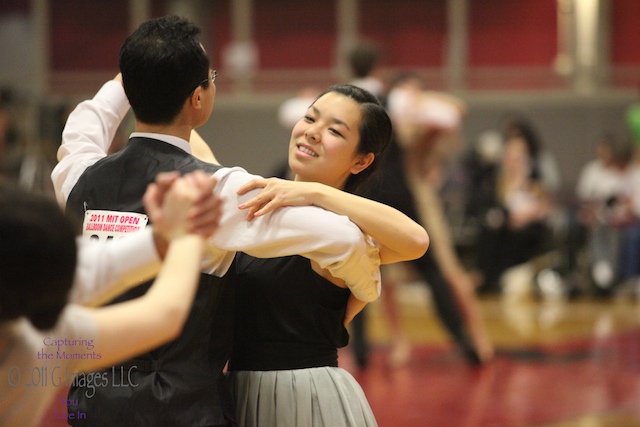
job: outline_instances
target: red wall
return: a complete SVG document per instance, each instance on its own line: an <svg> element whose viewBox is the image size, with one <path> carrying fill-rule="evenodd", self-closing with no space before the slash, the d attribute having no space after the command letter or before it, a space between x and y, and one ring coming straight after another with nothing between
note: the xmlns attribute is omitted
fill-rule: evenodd
<svg viewBox="0 0 640 427"><path fill-rule="evenodd" d="M335 5L334 1L269 0L271 1L254 1L255 15L254 25L255 31L255 36L258 46L260 67L264 69L285 68L321 68L333 66L336 48L336 28Z"/></svg>
<svg viewBox="0 0 640 427"><path fill-rule="evenodd" d="M118 54L120 46L128 34L128 0L57 0L50 2L51 21L50 47L51 45L51 68L60 71L87 70L116 70L118 66Z"/></svg>
<svg viewBox="0 0 640 427"><path fill-rule="evenodd" d="M557 46L556 0L482 0L469 2L469 66L474 67L512 67L533 66L550 67L555 57ZM254 27L259 53L260 68L265 69L290 68L327 68L335 65L336 37L335 1L284 0L254 1L255 12ZM57 0L51 2L51 59L54 70L116 70L119 47L128 33L127 0ZM441 67L445 61L447 37L446 0L397 0L391 3L387 0L362 0L360 30L363 37L377 41L384 48L386 65L394 67ZM640 0L612 0L612 59L615 64L640 64L640 37L637 32L640 19ZM230 40L230 0L215 1L211 18L211 54L214 64L220 63L222 49ZM0 13L15 10L24 11L25 1L1 0ZM165 0L153 0L153 14L163 14Z"/></svg>
<svg viewBox="0 0 640 427"><path fill-rule="evenodd" d="M469 66L475 67L528 66L551 66L557 51L557 31L556 0L483 0L469 2Z"/></svg>
<svg viewBox="0 0 640 427"><path fill-rule="evenodd" d="M612 12L611 59L613 63L621 65L640 64L640 1L636 0L612 0Z"/></svg>
<svg viewBox="0 0 640 427"><path fill-rule="evenodd" d="M225 1L219 1L215 2L215 12L211 15L209 23L209 29L212 39L209 44L209 54L212 67L220 69L222 60L221 55L222 47L228 44L231 40L230 0Z"/></svg>
<svg viewBox="0 0 640 427"><path fill-rule="evenodd" d="M15 13L26 14L30 11L29 2L22 0L3 0L0 3L0 14L6 14Z"/></svg>
<svg viewBox="0 0 640 427"><path fill-rule="evenodd" d="M404 0L391 3L387 0L368 0L362 3L361 32L364 38L373 40L380 44L384 51L386 64L394 66L417 67L441 67L445 61L446 25L446 0Z"/></svg>

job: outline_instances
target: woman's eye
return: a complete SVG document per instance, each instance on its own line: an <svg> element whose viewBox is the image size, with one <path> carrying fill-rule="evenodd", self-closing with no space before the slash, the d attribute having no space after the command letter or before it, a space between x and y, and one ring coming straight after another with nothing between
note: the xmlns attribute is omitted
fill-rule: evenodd
<svg viewBox="0 0 640 427"><path fill-rule="evenodd" d="M329 130L332 134L342 137L342 134L337 130L333 128L329 128Z"/></svg>
<svg viewBox="0 0 640 427"><path fill-rule="evenodd" d="M310 123L313 123L315 120L310 116L306 115L302 118L306 121Z"/></svg>

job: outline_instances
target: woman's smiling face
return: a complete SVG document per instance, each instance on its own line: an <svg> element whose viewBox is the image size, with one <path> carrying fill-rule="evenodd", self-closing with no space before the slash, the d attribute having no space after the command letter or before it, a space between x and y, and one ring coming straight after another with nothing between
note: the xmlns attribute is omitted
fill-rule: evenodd
<svg viewBox="0 0 640 427"><path fill-rule="evenodd" d="M338 188L343 188L345 182L349 175L360 171L358 163L363 155L357 153L360 137L360 126L362 114L360 105L351 98L335 92L329 92L316 100L308 110L306 114L294 127L291 137L289 149L289 166L296 175L296 180L318 182Z"/></svg>

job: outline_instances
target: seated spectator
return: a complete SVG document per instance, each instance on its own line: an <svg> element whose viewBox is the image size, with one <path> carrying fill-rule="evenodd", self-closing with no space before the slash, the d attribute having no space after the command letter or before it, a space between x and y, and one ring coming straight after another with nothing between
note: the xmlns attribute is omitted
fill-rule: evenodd
<svg viewBox="0 0 640 427"><path fill-rule="evenodd" d="M629 224L632 215L629 207L627 193L628 179L627 175L632 153L629 144L619 142L611 135L605 134L598 140L596 147L596 158L585 165L580 174L576 190L577 197L579 201L579 221L588 229L587 246L589 261L590 278L598 293L609 293L621 278L620 266L622 241L624 229Z"/></svg>
<svg viewBox="0 0 640 427"><path fill-rule="evenodd" d="M531 126L522 121L510 123L505 129L503 149L494 187L491 192L491 201L480 215L480 230L477 237L476 256L476 266L482 276L482 282L478 291L486 293L494 293L502 291L500 279L507 269L527 262L546 251L550 232L547 221L552 209L552 201L539 169L538 156L541 144Z"/></svg>

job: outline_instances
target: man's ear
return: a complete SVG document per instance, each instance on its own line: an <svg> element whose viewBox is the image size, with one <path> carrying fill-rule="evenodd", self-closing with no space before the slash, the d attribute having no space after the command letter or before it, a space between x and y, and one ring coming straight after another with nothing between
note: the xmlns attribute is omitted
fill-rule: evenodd
<svg viewBox="0 0 640 427"><path fill-rule="evenodd" d="M202 92L203 88L199 85L193 92L187 100L187 101L191 106L192 108L197 109L201 109L202 107Z"/></svg>
<svg viewBox="0 0 640 427"><path fill-rule="evenodd" d="M373 162L375 158L375 154L371 153L365 154L359 154L357 157L355 162L350 169L350 172L354 175L359 173L368 167Z"/></svg>

